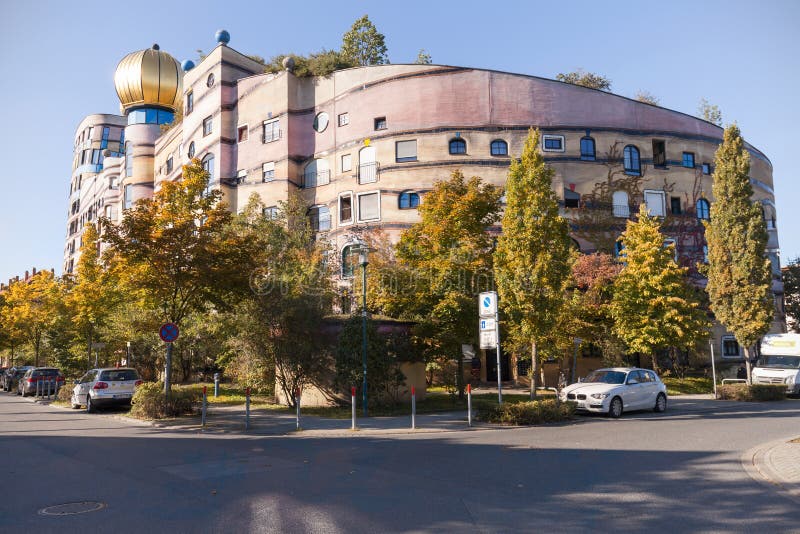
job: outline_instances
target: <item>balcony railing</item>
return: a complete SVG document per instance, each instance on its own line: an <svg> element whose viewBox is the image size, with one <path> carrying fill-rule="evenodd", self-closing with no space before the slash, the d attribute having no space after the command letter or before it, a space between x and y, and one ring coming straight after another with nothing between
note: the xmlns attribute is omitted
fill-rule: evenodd
<svg viewBox="0 0 800 534"><path fill-rule="evenodd" d="M629 218L631 212L629 204L613 204L612 208L612 212L614 217L625 218Z"/></svg>
<svg viewBox="0 0 800 534"><path fill-rule="evenodd" d="M379 165L376 161L372 163L367 163L359 165L358 172L358 183L363 184L374 183L378 181L379 173Z"/></svg>
<svg viewBox="0 0 800 534"><path fill-rule="evenodd" d="M310 188L330 184L330 170L322 170L320 171L313 171L305 173L303 179L303 188Z"/></svg>

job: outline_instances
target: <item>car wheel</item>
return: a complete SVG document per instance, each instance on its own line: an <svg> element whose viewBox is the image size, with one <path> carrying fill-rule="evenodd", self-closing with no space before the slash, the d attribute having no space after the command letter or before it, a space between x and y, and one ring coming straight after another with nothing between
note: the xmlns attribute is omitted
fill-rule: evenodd
<svg viewBox="0 0 800 534"><path fill-rule="evenodd" d="M96 412L96 408L93 404L90 395L87 395L86 402L86 412L89 413L94 413Z"/></svg>
<svg viewBox="0 0 800 534"><path fill-rule="evenodd" d="M620 397L614 397L610 402L608 415L613 418L618 418L622 415L623 411L623 403Z"/></svg>
<svg viewBox="0 0 800 534"><path fill-rule="evenodd" d="M659 393L656 400L654 408L654 412L661 413L665 411L667 406L667 398L663 393Z"/></svg>

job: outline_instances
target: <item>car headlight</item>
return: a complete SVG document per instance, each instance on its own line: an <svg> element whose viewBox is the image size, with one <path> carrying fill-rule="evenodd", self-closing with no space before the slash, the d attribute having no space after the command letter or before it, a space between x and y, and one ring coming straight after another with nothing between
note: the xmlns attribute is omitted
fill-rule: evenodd
<svg viewBox="0 0 800 534"><path fill-rule="evenodd" d="M795 378L794 376L790 376L786 378L785 379L785 384L792 384L795 382Z"/></svg>
<svg viewBox="0 0 800 534"><path fill-rule="evenodd" d="M589 396L595 399L604 399L608 397L610 395L606 393L594 393Z"/></svg>

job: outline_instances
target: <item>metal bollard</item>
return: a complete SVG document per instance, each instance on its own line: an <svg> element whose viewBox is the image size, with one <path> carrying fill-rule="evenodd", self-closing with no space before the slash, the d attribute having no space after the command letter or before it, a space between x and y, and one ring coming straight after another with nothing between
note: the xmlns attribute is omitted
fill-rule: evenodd
<svg viewBox="0 0 800 534"><path fill-rule="evenodd" d="M207 390L206 386L203 386L202 395L202 402L201 423L202 427L206 427L207 407Z"/></svg>
<svg viewBox="0 0 800 534"><path fill-rule="evenodd" d="M356 430L356 388L351 386L351 394L352 416L352 423L351 430Z"/></svg>
<svg viewBox="0 0 800 534"><path fill-rule="evenodd" d="M467 392L468 414L468 426L471 427L472 425L472 412L471 389L471 384L467 384Z"/></svg>
<svg viewBox="0 0 800 534"><path fill-rule="evenodd" d="M296 414L296 430L301 430L300 409L300 401L301 397L299 388L295 392Z"/></svg>
<svg viewBox="0 0 800 534"><path fill-rule="evenodd" d="M36 380L36 386L35 397L39 397L40 395L40 386L41 382L40 380Z"/></svg>
<svg viewBox="0 0 800 534"><path fill-rule="evenodd" d="M48 400L51 400L52 387L53 383L52 380L48 380L47 386L47 396Z"/></svg>
<svg viewBox="0 0 800 534"><path fill-rule="evenodd" d="M246 399L245 408L246 408L245 431L249 430L250 426L250 389L248 386L246 389Z"/></svg>
<svg viewBox="0 0 800 534"><path fill-rule="evenodd" d="M411 403L412 407L411 420L411 426L412 430L416 428L416 397L415 388L416 387L412 386L411 395Z"/></svg>
<svg viewBox="0 0 800 534"><path fill-rule="evenodd" d="M219 395L219 379L220 381L219 373L214 373L214 396L216 399Z"/></svg>

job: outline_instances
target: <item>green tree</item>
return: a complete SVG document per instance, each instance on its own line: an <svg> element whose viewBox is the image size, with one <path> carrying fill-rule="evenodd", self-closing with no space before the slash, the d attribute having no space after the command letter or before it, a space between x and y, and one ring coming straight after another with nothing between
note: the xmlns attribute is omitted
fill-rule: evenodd
<svg viewBox="0 0 800 534"><path fill-rule="evenodd" d="M369 20L368 15L364 16L355 21L351 28L343 35L340 53L347 60L358 66L388 64L387 49L385 42L385 36L379 32L373 23Z"/></svg>
<svg viewBox="0 0 800 534"><path fill-rule="evenodd" d="M414 63L417 64L433 64L432 56L424 49L420 49L417 57Z"/></svg>
<svg viewBox="0 0 800 534"><path fill-rule="evenodd" d="M133 208L125 211L119 225L102 218L105 240L109 243L112 260L117 262L126 291L137 298L143 307L159 311L162 319L179 325L190 312L204 310L209 304L224 308L231 292L243 289L247 277L238 266L244 261L246 249L237 235L226 231L232 217L226 205L221 202L221 191L208 189L209 176L198 159L184 166L181 180L175 182L165 181L151 199L140 200ZM171 373L171 345L168 345L165 387L169 392Z"/></svg>
<svg viewBox="0 0 800 534"><path fill-rule="evenodd" d="M800 333L800 258L794 258L783 270L782 275L784 287L785 311L789 328L792 332Z"/></svg>
<svg viewBox="0 0 800 534"><path fill-rule="evenodd" d="M599 74L584 71L583 69L578 69L578 70L566 73L560 73L556 75L556 80L568 83L605 91L611 91L611 80Z"/></svg>
<svg viewBox="0 0 800 534"><path fill-rule="evenodd" d="M718 126L722 126L722 114L718 106L710 103L707 99L701 98L699 103L697 112L699 117Z"/></svg>
<svg viewBox="0 0 800 534"><path fill-rule="evenodd" d="M501 191L499 187L484 183L477 177L466 179L461 171L456 170L448 180L436 182L419 207L420 220L402 233L395 250L396 262L384 259L384 266L370 271L370 279L380 282L384 287L373 292L380 304L378 308L394 316L416 321L413 333L427 362L457 360L459 369L456 378L459 394L463 395L463 361L461 345L467 343L476 344L478 335L477 308L477 293L491 288L493 238L487 230L499 220Z"/></svg>
<svg viewBox="0 0 800 534"><path fill-rule="evenodd" d="M60 298L60 291L59 282L50 271L39 271L27 280L22 280L11 284L5 294L5 305L2 309L2 324L12 332L19 341L29 345L34 354L34 365L38 366L42 363L40 357L45 346L47 333L54 323L57 317L56 308Z"/></svg>
<svg viewBox="0 0 800 534"><path fill-rule="evenodd" d="M614 294L611 305L611 312L615 321L614 331L625 343L630 351L651 355L653 369L657 369L657 351L669 348L688 350L707 338L709 325L698 295L688 283L685 275L688 269L679 267L674 258L674 245L665 246L658 219L648 215L646 206L642 204L637 221L629 220L621 238L623 246L624 266L614 283Z"/></svg>
<svg viewBox="0 0 800 534"><path fill-rule="evenodd" d="M558 319L565 300L564 292L570 275L572 247L567 220L559 215L558 199L553 190L554 171L545 162L539 150L539 130L530 130L520 159L513 161L508 175L506 195L507 203L502 220L502 230L494 256L496 280L499 294L499 303L506 316L511 346L531 346L532 375L530 396L535 398L539 377L539 347L547 339Z"/></svg>
<svg viewBox="0 0 800 534"><path fill-rule="evenodd" d="M734 124L725 129L723 142L716 153L712 188L714 200L710 212L710 221L705 223L708 248L707 287L711 308L717 318L736 338L745 351L747 373L750 380L750 349L769 329L774 313L770 262L766 255L767 233L761 206L752 200L753 190L749 179L750 159L738 127Z"/></svg>

